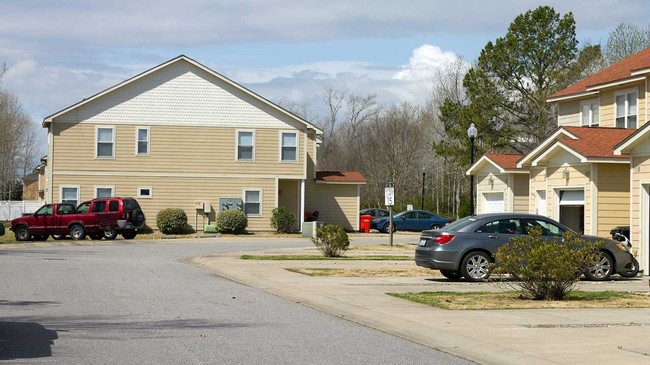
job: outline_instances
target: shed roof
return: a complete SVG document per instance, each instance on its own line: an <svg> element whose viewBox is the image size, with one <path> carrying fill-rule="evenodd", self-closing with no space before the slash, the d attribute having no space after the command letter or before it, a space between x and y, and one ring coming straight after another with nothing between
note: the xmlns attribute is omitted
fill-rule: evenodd
<svg viewBox="0 0 650 365"><path fill-rule="evenodd" d="M360 172L356 171L316 171L316 182L325 183L353 184L366 184L366 180Z"/></svg>

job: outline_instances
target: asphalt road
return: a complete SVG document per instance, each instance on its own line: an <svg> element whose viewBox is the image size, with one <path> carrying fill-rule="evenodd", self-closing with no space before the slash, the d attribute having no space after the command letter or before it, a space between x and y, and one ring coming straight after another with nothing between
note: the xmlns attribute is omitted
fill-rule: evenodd
<svg viewBox="0 0 650 365"><path fill-rule="evenodd" d="M145 241L115 241L111 244L68 246L32 247L0 250L0 360L20 364L376 364L470 364L464 360L318 311L214 275L182 262L183 258L222 252L309 245L307 240L247 239L206 238L193 240Z"/></svg>

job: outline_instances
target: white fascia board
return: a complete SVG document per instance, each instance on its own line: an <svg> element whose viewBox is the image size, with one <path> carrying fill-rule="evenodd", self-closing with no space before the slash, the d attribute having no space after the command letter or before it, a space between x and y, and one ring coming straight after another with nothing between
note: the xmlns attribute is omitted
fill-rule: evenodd
<svg viewBox="0 0 650 365"><path fill-rule="evenodd" d="M632 71L631 74L633 76L644 75L650 73L650 67L646 67L648 68L643 68Z"/></svg>
<svg viewBox="0 0 650 365"><path fill-rule="evenodd" d="M556 140L556 144L549 148L537 157L536 159L532 161L532 166L538 166L538 163L545 157L558 150L564 150L570 153L580 160L583 163L588 162L586 157L581 155L572 149L561 142Z"/></svg>
<svg viewBox="0 0 650 365"><path fill-rule="evenodd" d="M476 161L470 166L466 172L466 175L469 176L476 172L476 170L479 170L479 166L480 166L486 163L490 163L494 165L498 168L500 167L490 160L484 155Z"/></svg>
<svg viewBox="0 0 650 365"><path fill-rule="evenodd" d="M585 92L580 93L563 96L552 98L550 98L546 100L548 103L561 101L584 97L598 94L598 91L589 91Z"/></svg>
<svg viewBox="0 0 650 365"><path fill-rule="evenodd" d="M619 155L631 153L630 149L634 148L641 139L647 138L647 134L650 129L650 123L646 123L630 136L630 138L623 143L618 145L618 147L614 149L614 154Z"/></svg>
<svg viewBox="0 0 650 365"><path fill-rule="evenodd" d="M626 84L640 81L645 80L645 76L641 76L643 77L639 77L628 79L616 81L611 82L603 84L595 85L588 87L587 86L587 91L594 91L610 87L617 86L625 85Z"/></svg>
<svg viewBox="0 0 650 365"><path fill-rule="evenodd" d="M565 135L573 139L578 139L578 137L570 133L566 130L560 127L560 128L534 149L523 157L517 164L517 168L523 168L524 163L531 161L536 156L551 145L556 142L557 137L561 135Z"/></svg>

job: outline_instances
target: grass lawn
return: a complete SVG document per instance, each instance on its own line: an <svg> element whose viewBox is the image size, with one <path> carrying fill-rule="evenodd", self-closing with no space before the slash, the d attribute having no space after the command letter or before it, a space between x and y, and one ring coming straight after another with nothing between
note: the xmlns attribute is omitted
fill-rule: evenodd
<svg viewBox="0 0 650 365"><path fill-rule="evenodd" d="M359 245L361 246L350 245L348 251L412 251L414 252L417 246L416 244L394 244L392 247L388 244L375 244L371 245Z"/></svg>
<svg viewBox="0 0 650 365"><path fill-rule="evenodd" d="M514 309L543 309L566 308L650 308L650 293L627 293L607 291L597 292L576 291L569 293L566 299L561 301L546 301L523 299L518 292L510 291L497 293L483 292L431 292L409 293L386 293L392 296L405 299L443 309L456 310L491 310Z"/></svg>
<svg viewBox="0 0 650 365"><path fill-rule="evenodd" d="M413 256L383 255L374 255L352 256L330 257L326 257L322 255L243 255L239 258L246 260L378 260L380 261L385 260L403 261L414 260Z"/></svg>

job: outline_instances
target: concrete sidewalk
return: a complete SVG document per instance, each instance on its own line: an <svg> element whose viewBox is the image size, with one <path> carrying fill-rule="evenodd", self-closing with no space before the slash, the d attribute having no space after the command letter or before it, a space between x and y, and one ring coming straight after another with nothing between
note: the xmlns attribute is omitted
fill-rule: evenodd
<svg viewBox="0 0 650 365"><path fill-rule="evenodd" d="M329 268L414 267L413 261L280 261L240 260L241 253L193 258L185 261L241 283L248 285L337 316L483 364L620 364L650 364L650 309L556 309L532 310L453 311L438 309L386 295L387 292L454 291L483 291L496 290L491 284L458 282L429 277L385 278L313 277L291 272L285 268L325 267ZM579 290L604 290L650 292L648 276L629 280L614 280L602 283L581 282ZM265 254L297 254L318 253L315 249L264 250Z"/></svg>

